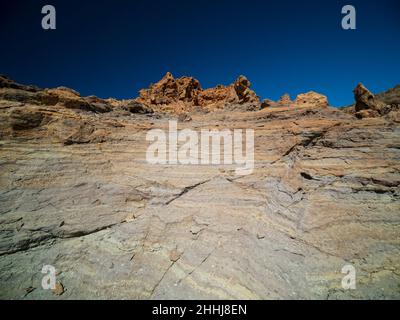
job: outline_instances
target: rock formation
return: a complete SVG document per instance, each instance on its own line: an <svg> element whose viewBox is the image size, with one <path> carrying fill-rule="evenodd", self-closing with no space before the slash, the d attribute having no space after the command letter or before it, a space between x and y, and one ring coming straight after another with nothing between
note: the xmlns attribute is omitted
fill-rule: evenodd
<svg viewBox="0 0 400 320"><path fill-rule="evenodd" d="M365 110L369 111L371 116L377 116L383 113L383 110L385 106L385 104L379 100L375 98L375 96L361 83L357 85L357 86L354 90L354 95L356 103L355 106L355 110L357 113Z"/></svg>
<svg viewBox="0 0 400 320"><path fill-rule="evenodd" d="M228 105L237 104L241 105L246 104L252 104L254 109L260 108L260 101L254 91L250 89L251 83L245 76L239 76L237 80L232 84L228 86L219 85L216 87L203 90L198 80L191 77L183 77L176 79L168 72L160 81L152 85L148 89L144 89L139 92L140 96L136 101L159 111L178 112L194 111L194 107L201 107L202 110L211 111L218 109L222 109Z"/></svg>
<svg viewBox="0 0 400 320"><path fill-rule="evenodd" d="M315 92L309 92L307 93L298 95L293 103L302 106L315 106L320 108L324 108L329 106L328 100L326 96L319 94Z"/></svg>
<svg viewBox="0 0 400 320"><path fill-rule="evenodd" d="M356 86L353 92L354 92L355 104L352 106L347 107L342 110L350 114L354 114L357 118L361 119L366 118L372 118L384 116L388 117L395 121L400 121L400 85L385 92L375 95L370 91L361 83Z"/></svg>
<svg viewBox="0 0 400 320"><path fill-rule="evenodd" d="M181 101L189 103L197 104L197 97L198 93L201 89L200 83L196 79L189 77L183 77L175 80L172 75L169 71L160 81L153 85L151 85L149 89L144 89L140 91L140 96L138 101L146 104L155 105L166 105L174 103Z"/></svg>
<svg viewBox="0 0 400 320"><path fill-rule="evenodd" d="M285 95L281 96L278 102L278 104L284 106L291 105L292 103L292 101L289 94L283 94Z"/></svg>
<svg viewBox="0 0 400 320"><path fill-rule="evenodd" d="M0 299L374 299L400 299L400 248L399 225L400 199L400 124L387 114L359 120L352 114L327 106L325 98L313 93L299 96L293 103L248 112L234 105L246 106L254 97L244 79L235 85L204 90L191 78L174 80L169 74L137 99L122 101L80 96L77 92L63 88L45 90L31 86L22 86L4 77L0 81ZM237 176L232 165L152 165L146 161L147 134L152 128L168 131L170 118L179 118L178 129L206 129L231 130L239 128L254 129L255 167L251 175ZM42 270L46 264L56 267L57 283L56 290L42 290ZM349 265L356 269L357 290L344 290L342 268ZM357 90L358 108L371 106L368 92ZM188 106L213 109L218 102L225 107L216 113L190 112ZM180 116L165 114L156 103L165 103Z"/></svg>

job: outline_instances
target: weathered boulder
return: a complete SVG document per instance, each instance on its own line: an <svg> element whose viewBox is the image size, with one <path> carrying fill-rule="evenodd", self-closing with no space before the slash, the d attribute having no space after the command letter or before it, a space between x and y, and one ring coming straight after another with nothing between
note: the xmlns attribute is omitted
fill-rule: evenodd
<svg viewBox="0 0 400 320"><path fill-rule="evenodd" d="M250 89L251 85L250 81L244 76L240 75L236 81L234 83L234 88L237 95L240 103L257 103L260 101L258 96L256 95L254 91Z"/></svg>
<svg viewBox="0 0 400 320"><path fill-rule="evenodd" d="M353 92L354 92L355 101L356 101L355 107L355 111L358 112L362 110L373 110L380 114L385 106L385 104L379 100L375 98L374 94L367 89L363 84L359 83Z"/></svg>
<svg viewBox="0 0 400 320"><path fill-rule="evenodd" d="M329 105L327 97L318 93L311 91L311 92L300 94L295 98L294 104L301 106L312 106L324 108L324 107L328 107Z"/></svg>

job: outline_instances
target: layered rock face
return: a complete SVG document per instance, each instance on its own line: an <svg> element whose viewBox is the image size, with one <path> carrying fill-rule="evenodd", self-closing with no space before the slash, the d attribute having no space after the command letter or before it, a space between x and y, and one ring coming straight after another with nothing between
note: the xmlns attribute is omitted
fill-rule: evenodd
<svg viewBox="0 0 400 320"><path fill-rule="evenodd" d="M325 100L313 94L302 96L289 105L275 105L251 112L231 107L237 104L235 87L227 95L224 87L216 88L215 95L226 101L235 101L215 113L194 112L189 114L191 121L178 121L178 129L231 131L240 128L254 130L254 172L245 176L235 175L235 165L193 165L151 164L145 160L149 143L145 137L151 128L169 132L169 120L178 118L178 112L167 116L151 104L152 112L142 111L147 93L137 101L98 100L94 97L87 98L67 89L47 90L19 85L8 79L3 81L0 90L0 296L4 299L347 299L400 299L400 231L399 227L400 197L400 124L388 115L359 119L352 114L326 106ZM186 93L198 90L197 98L206 93L191 80L172 82L169 76L162 87L153 88L153 93L162 91L173 103L191 104L196 97ZM42 289L42 268L47 265L55 266L57 285L55 291ZM356 270L356 290L347 290L342 287L343 267L351 265ZM57 97L57 103L39 100L48 95Z"/></svg>

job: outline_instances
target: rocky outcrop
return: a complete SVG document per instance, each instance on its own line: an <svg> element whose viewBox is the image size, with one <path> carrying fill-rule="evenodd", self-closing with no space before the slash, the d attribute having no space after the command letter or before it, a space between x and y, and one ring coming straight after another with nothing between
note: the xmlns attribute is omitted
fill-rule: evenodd
<svg viewBox="0 0 400 320"><path fill-rule="evenodd" d="M355 106L355 112L358 112L363 110L367 110L374 111L377 115L383 113L383 110L385 106L385 104L381 101L375 98L375 96L361 83L357 85L357 86L354 90L354 95L356 103Z"/></svg>
<svg viewBox="0 0 400 320"><path fill-rule="evenodd" d="M318 107L319 99L310 99L314 104L291 105L266 108L252 112L230 109L237 101L216 113L182 113L178 116L135 113L139 105L131 105L134 113L122 109L132 101L107 100L114 111L102 113L27 100L23 102L1 98L0 107L0 299L339 299L399 299L400 271L399 205L400 201L400 136L399 123L386 116L355 121L354 115L329 107ZM239 128L254 129L255 170L249 176L237 176L233 165L152 165L146 161L147 134L152 128L168 131L170 118L179 118L178 129L231 131ZM42 270L46 264L56 267L57 283L56 290L42 290ZM356 271L357 290L342 289L343 267L351 265ZM20 90L19 95L30 93L20 88L3 88L3 94ZM77 99L75 92L57 94ZM102 103L93 98L87 103Z"/></svg>
<svg viewBox="0 0 400 320"><path fill-rule="evenodd" d="M52 106L59 105L67 108L100 113L110 112L112 110L112 106L105 100L93 96L85 98L81 97L77 91L64 87L60 87L52 89L43 89L33 86L26 86L19 84L8 78L0 77L0 99L10 101L25 103L36 105L41 105Z"/></svg>
<svg viewBox="0 0 400 320"><path fill-rule="evenodd" d="M329 106L329 103L327 97L318 93L312 91L304 94L299 94L294 101L292 101L289 94L284 94L277 102L267 99L262 102L261 109L272 107L282 107L301 108L306 107L325 108Z"/></svg>
<svg viewBox="0 0 400 320"><path fill-rule="evenodd" d="M260 101L254 91L250 89L251 83L245 76L239 76L237 80L232 84L228 86L219 85L216 87L203 90L198 80L190 77L184 77L176 79L168 72L160 81L155 84L151 85L149 89L144 89L139 92L140 96L135 100L152 108L162 111L167 111L177 113L193 111L195 107L201 107L202 110L211 111L218 109L223 109L226 105L236 104L240 105L249 104L256 105L259 109Z"/></svg>
<svg viewBox="0 0 400 320"><path fill-rule="evenodd" d="M324 108L329 106L328 100L326 96L319 94L315 92L312 91L307 93L298 95L293 103L300 106L314 106L320 108Z"/></svg>
<svg viewBox="0 0 400 320"><path fill-rule="evenodd" d="M43 112L38 111L34 110L14 109L9 113L8 119L10 125L13 130L23 130L32 129L38 127L44 122L45 116Z"/></svg>
<svg viewBox="0 0 400 320"><path fill-rule="evenodd" d="M14 89L21 90L29 92L36 92L41 90L38 87L30 85L24 85L17 83L11 79L4 75L0 75L0 88L5 89Z"/></svg>
<svg viewBox="0 0 400 320"><path fill-rule="evenodd" d="M348 113L353 114L359 119L368 118L373 118L377 117L386 116L396 121L400 118L399 112L400 110L400 95L399 90L397 90L399 86L377 95L375 95L370 91L361 83L356 86L354 91L355 105L344 108L344 111Z"/></svg>
<svg viewBox="0 0 400 320"><path fill-rule="evenodd" d="M233 85L237 96L239 100L239 103L243 104L244 103L254 103L256 104L260 102L259 98L255 93L254 91L250 89L251 85L250 81L244 76L242 75L238 77L238 78Z"/></svg>
<svg viewBox="0 0 400 320"><path fill-rule="evenodd" d="M233 85L227 86L219 85L214 88L211 88L201 91L198 96L198 104L204 109L210 111L216 110L225 108L227 105L239 103L239 100Z"/></svg>
<svg viewBox="0 0 400 320"><path fill-rule="evenodd" d="M283 94L285 95L281 96L278 102L279 105L283 106L287 106L292 104L292 101L289 94Z"/></svg>
<svg viewBox="0 0 400 320"><path fill-rule="evenodd" d="M396 105L400 105L400 85L398 85L386 91L378 94L376 96L377 100L378 99L387 105L395 106Z"/></svg>
<svg viewBox="0 0 400 320"><path fill-rule="evenodd" d="M201 89L200 83L196 79L189 77L183 77L175 80L171 73L167 72L165 76L161 80L155 84L151 85L149 89L144 89L140 91L140 96L138 100L140 102L151 105L167 105L175 103L179 101L187 102L196 104L197 98L198 93Z"/></svg>

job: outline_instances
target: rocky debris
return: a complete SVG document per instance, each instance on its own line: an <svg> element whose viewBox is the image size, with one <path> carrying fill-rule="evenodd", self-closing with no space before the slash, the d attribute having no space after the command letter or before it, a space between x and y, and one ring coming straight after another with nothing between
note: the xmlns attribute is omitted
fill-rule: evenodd
<svg viewBox="0 0 400 320"><path fill-rule="evenodd" d="M399 211L400 195L399 154L400 132L395 109L383 116L355 121L354 115L329 107L285 105L249 112L234 107L238 102L214 113L182 112L173 116L160 114L160 118L134 114L121 108L129 102L108 101L114 111L106 113L86 112L59 104L49 105L0 99L0 295L1 299L261 299L399 299L400 269ZM187 114L192 121L178 123L179 129L204 129L233 130L239 128L255 129L255 167L252 175L236 177L233 165L151 165L146 160L147 132L155 128L168 131L170 118ZM64 272L58 277L60 297L41 287L43 265L51 265ZM349 263L357 269L357 290L343 290L341 269ZM15 131L10 124L11 114L20 123ZM27 125L29 117L36 119L34 128ZM38 112L44 116L30 116Z"/></svg>
<svg viewBox="0 0 400 320"><path fill-rule="evenodd" d="M324 108L329 106L328 100L326 96L319 94L315 92L311 91L311 92L300 94L295 98L294 104L301 106L314 106L320 108Z"/></svg>

